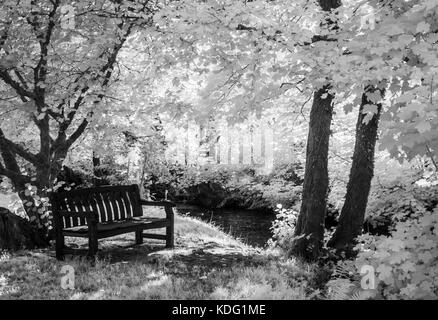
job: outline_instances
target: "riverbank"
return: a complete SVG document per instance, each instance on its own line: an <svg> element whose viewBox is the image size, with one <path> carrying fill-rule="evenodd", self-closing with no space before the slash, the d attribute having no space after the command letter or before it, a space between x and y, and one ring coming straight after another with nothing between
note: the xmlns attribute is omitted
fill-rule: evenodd
<svg viewBox="0 0 438 320"><path fill-rule="evenodd" d="M152 173L150 181L144 186L153 199L160 199L167 198L173 201L203 207L209 209L222 209L253 210L273 214L278 204L286 208L291 208L299 202L302 189L302 171L299 164L278 165L268 174L256 166L244 165L232 165L222 166L218 165L197 167L169 164L169 168L163 171Z"/></svg>
<svg viewBox="0 0 438 320"><path fill-rule="evenodd" d="M142 245L134 246L134 235L124 235L100 241L100 253L94 264L84 258L87 246L86 241L67 241L67 245L77 249L79 254L67 256L65 261L60 262L55 259L53 248L32 251L24 250L14 253L3 252L0 258L0 299L309 299L318 297L318 272L316 267L296 260L285 260L273 251L258 249L245 244L214 226L193 218L177 215L175 222L175 249L171 250L164 249L161 242L149 239ZM61 268L66 265L72 266L75 273L74 289L66 290L61 287Z"/></svg>
<svg viewBox="0 0 438 320"><path fill-rule="evenodd" d="M189 204L201 206L210 209L225 209L252 210L269 214L274 213L276 206L280 204L285 207L291 208L299 201L301 193L302 187L294 185L285 181L275 180L262 183L255 181L240 184L229 182L226 184L221 184L217 182L203 182L185 189L175 200Z"/></svg>
<svg viewBox="0 0 438 320"><path fill-rule="evenodd" d="M222 208L216 209L209 209L193 205L177 204L178 211L182 214L199 219L205 222L214 224L232 236L238 238L244 243L253 246L262 248L266 247L268 241L273 235L271 228L276 216L274 213L270 213L263 211L253 210L231 209Z"/></svg>

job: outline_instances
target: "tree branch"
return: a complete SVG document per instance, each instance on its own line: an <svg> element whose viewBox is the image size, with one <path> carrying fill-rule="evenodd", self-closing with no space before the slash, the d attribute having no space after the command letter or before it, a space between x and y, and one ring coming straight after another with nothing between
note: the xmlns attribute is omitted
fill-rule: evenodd
<svg viewBox="0 0 438 320"><path fill-rule="evenodd" d="M60 125L58 135L51 148L51 153L55 154L55 158L63 155L80 136L85 130L89 123L88 118L92 116L93 112L91 111L82 121L76 130L67 139L66 132L73 120L86 94L90 87L87 85L81 89L80 95L74 103L72 110L68 115L68 119ZM114 47L112 52L109 56L107 62L100 70L99 74L104 74L102 83L99 87L103 88L107 87L112 75L117 56L131 32L134 24L130 24L118 43ZM99 93L96 100L92 103L97 104L103 99L104 95L103 93ZM99 76L96 76L95 81L99 80Z"/></svg>
<svg viewBox="0 0 438 320"><path fill-rule="evenodd" d="M9 178L14 182L18 182L23 184L28 183L32 182L31 181L29 177L19 174L11 170L7 169L0 163L0 174Z"/></svg>
<svg viewBox="0 0 438 320"><path fill-rule="evenodd" d="M5 165L0 162L0 175L4 175L8 177L13 181L14 187L18 189L23 187L26 182L30 182L30 179L20 173L20 169L17 163L15 156L9 148L5 145L4 141L1 137L4 137L3 132L0 127L0 154L4 161Z"/></svg>
<svg viewBox="0 0 438 320"><path fill-rule="evenodd" d="M435 160L434 155L428 144L426 142L426 147L427 153L432 162L434 166L436 171L438 172L438 165L436 161Z"/></svg>
<svg viewBox="0 0 438 320"><path fill-rule="evenodd" d="M5 137L3 132L0 128L0 146L3 148L8 149L13 153L17 154L18 155L24 159L35 165L39 165L41 163L38 156L33 154L18 144L17 144L10 140Z"/></svg>
<svg viewBox="0 0 438 320"><path fill-rule="evenodd" d="M29 98L35 100L35 96L34 95L31 91L27 90L20 85L20 83L19 83L12 78L9 73L5 70L0 69L0 79L14 89L20 97L23 102L28 102L27 98Z"/></svg>
<svg viewBox="0 0 438 320"><path fill-rule="evenodd" d="M66 149L70 148L72 144L76 141L85 130L89 122L87 118L93 115L92 114L91 112L90 112L87 117L83 119L81 123L76 130L72 133L68 139L66 139L65 146L68 148Z"/></svg>

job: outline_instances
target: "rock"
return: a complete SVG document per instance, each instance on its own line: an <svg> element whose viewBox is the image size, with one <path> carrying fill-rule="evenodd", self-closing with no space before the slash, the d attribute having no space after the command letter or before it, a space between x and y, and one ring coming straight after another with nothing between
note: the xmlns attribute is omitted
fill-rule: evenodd
<svg viewBox="0 0 438 320"><path fill-rule="evenodd" d="M31 249L48 246L48 242L44 236L26 220L10 212L8 209L0 207L0 249L14 250L23 249Z"/></svg>

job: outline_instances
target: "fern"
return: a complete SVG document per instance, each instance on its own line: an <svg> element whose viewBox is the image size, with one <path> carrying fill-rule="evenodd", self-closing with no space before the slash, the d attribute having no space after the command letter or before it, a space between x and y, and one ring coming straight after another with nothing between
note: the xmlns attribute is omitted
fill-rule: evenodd
<svg viewBox="0 0 438 320"><path fill-rule="evenodd" d="M331 280L326 283L327 291L326 299L333 300L365 300L373 297L373 293L368 290L363 290L361 286L361 278L357 271L356 266L350 261L340 261L336 264L331 276Z"/></svg>

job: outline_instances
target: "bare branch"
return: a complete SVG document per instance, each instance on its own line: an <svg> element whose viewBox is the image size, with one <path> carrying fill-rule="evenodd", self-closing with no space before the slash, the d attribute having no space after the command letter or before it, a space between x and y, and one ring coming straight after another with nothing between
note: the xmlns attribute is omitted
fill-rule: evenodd
<svg viewBox="0 0 438 320"><path fill-rule="evenodd" d="M81 123L78 127L70 136L66 141L65 144L68 149L80 136L85 130L89 122L87 118L87 117L83 119ZM88 117L89 117L93 114L89 113Z"/></svg>
<svg viewBox="0 0 438 320"><path fill-rule="evenodd" d="M73 120L80 106L83 102L86 94L89 90L89 86L86 86L81 89L79 96L74 103L72 110L68 115L67 120L60 124L57 138L52 145L51 152L52 154L59 155L68 149L79 137L85 130L89 123L87 118L91 117L93 113L91 111L82 121L78 128L73 132L69 138L66 137L66 132ZM132 30L133 24L130 24L118 44L116 44L108 58L107 62L101 69L99 74L104 74L102 83L101 84L101 88L107 87L112 75L118 54ZM96 100L92 103L96 104L100 102L105 95L103 93L99 93ZM99 76L98 76L93 80L99 80Z"/></svg>
<svg viewBox="0 0 438 320"><path fill-rule="evenodd" d="M41 87L41 83L45 82L47 75L47 63L48 49L51 39L52 35L55 25L55 15L58 9L61 0L52 0L53 7L48 16L48 20L49 19L46 33L42 36L39 42L40 44L40 57L37 65L34 69L34 88L35 96L39 98L36 102L38 108L44 108L44 97L45 87ZM34 22L37 26L38 24L34 18ZM43 105L39 105L42 101Z"/></svg>
<svg viewBox="0 0 438 320"><path fill-rule="evenodd" d="M13 79L9 73L5 70L0 69L0 79L14 89L20 97L20 98L23 102L27 102L29 98L34 100L35 97L33 92L27 90L23 87L18 82Z"/></svg>
<svg viewBox="0 0 438 320"><path fill-rule="evenodd" d="M4 137L3 132L0 127L0 153L5 165L0 162L0 175L4 175L8 177L13 181L14 187L18 187L19 185L24 183L29 182L29 178L25 176L20 173L20 169L17 163L15 156L5 143L4 139L1 138Z"/></svg>
<svg viewBox="0 0 438 320"><path fill-rule="evenodd" d="M297 86L299 84L303 82L306 78L302 78L302 79L296 82L297 83L284 82L280 85L280 89L281 88L286 85L290 85L292 87L296 89L302 93L303 93L303 90Z"/></svg>
<svg viewBox="0 0 438 320"><path fill-rule="evenodd" d="M434 157L434 155L428 144L426 144L426 147L427 153L432 162L434 166L436 171L438 172L438 165Z"/></svg>

